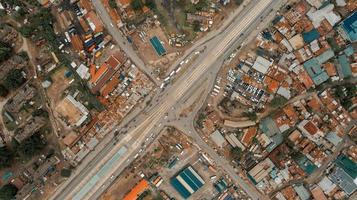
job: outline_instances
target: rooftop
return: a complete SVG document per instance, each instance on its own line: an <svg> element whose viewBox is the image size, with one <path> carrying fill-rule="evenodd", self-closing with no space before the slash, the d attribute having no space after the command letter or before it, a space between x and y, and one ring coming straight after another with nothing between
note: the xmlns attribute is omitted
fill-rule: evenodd
<svg viewBox="0 0 357 200"><path fill-rule="evenodd" d="M125 200L134 200L138 198L141 193L145 191L145 190L149 188L149 183L144 179L142 179L139 183L134 186L136 187L133 187L129 193L125 195L126 196L122 199Z"/></svg>
<svg viewBox="0 0 357 200"><path fill-rule="evenodd" d="M252 67L254 69L264 74L268 71L269 67L271 66L273 62L266 59L260 56L258 56Z"/></svg>
<svg viewBox="0 0 357 200"><path fill-rule="evenodd" d="M352 15L343 20L340 26L345 33L346 33L346 35L351 42L357 41L357 12L354 12Z"/></svg>

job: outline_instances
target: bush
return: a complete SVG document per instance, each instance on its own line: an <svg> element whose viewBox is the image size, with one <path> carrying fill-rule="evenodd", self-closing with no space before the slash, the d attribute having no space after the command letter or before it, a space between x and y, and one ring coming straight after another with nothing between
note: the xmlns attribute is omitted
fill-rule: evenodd
<svg viewBox="0 0 357 200"><path fill-rule="evenodd" d="M17 194L18 189L12 184L7 184L3 186L0 190L0 199L3 200L11 200L15 199L15 195Z"/></svg>

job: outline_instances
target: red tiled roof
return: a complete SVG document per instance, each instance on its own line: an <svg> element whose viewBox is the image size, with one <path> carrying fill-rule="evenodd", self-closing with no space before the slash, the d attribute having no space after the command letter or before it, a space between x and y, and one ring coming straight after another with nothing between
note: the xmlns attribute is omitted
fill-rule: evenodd
<svg viewBox="0 0 357 200"><path fill-rule="evenodd" d="M315 124L310 121L308 122L304 125L304 129L310 134L313 135L317 133L318 129L315 125Z"/></svg>
<svg viewBox="0 0 357 200"><path fill-rule="evenodd" d="M93 65L89 68L91 68L90 71L91 78L90 81L92 84L96 84L101 77L106 73L108 69L108 65L105 63L103 63L99 68L98 70L95 70L95 66Z"/></svg>
<svg viewBox="0 0 357 200"><path fill-rule="evenodd" d="M257 133L257 127L250 127L250 129L249 127L243 136L242 140L242 144L243 142L246 146L250 146L248 145L250 144Z"/></svg>

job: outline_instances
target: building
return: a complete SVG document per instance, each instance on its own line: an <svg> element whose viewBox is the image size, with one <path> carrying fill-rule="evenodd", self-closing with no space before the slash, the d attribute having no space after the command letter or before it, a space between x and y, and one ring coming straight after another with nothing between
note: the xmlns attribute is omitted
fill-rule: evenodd
<svg viewBox="0 0 357 200"><path fill-rule="evenodd" d="M356 191L357 187L357 186L354 182L353 178L348 174L341 168L339 167L335 167L333 172L329 175L330 180L339 186L347 195L350 195Z"/></svg>
<svg viewBox="0 0 357 200"><path fill-rule="evenodd" d="M217 130L213 132L210 137L211 137L211 138L217 146L222 147L223 147L225 143L225 139L222 135L219 130Z"/></svg>
<svg viewBox="0 0 357 200"><path fill-rule="evenodd" d="M341 19L341 17L335 13L334 12L334 5L332 4L327 4L329 5L322 7L324 8L318 9L312 8L308 11L307 16L311 19L312 23L315 28L318 28L324 20L327 20L330 25L333 26L337 24Z"/></svg>
<svg viewBox="0 0 357 200"><path fill-rule="evenodd" d="M138 198L143 192L149 188L149 183L144 179L141 180L141 181L132 188L128 194L127 193L123 199L124 200L134 200L138 199Z"/></svg>
<svg viewBox="0 0 357 200"><path fill-rule="evenodd" d="M257 184L267 176L269 175L269 174L273 169L275 167L272 161L268 158L265 159L265 160L259 163L248 172L248 177L252 180L254 184Z"/></svg>
<svg viewBox="0 0 357 200"><path fill-rule="evenodd" d="M327 198L320 187L319 186L315 186L314 188L310 190L314 199L321 200L327 200Z"/></svg>
<svg viewBox="0 0 357 200"><path fill-rule="evenodd" d="M318 184L318 185L327 196L328 194L328 196L335 190L336 186L330 179L325 176L326 177L323 177L321 181Z"/></svg>
<svg viewBox="0 0 357 200"><path fill-rule="evenodd" d="M171 184L181 196L185 199L189 198L192 194L202 187L205 183L205 182L197 172L190 166L188 166L171 179Z"/></svg>
<svg viewBox="0 0 357 200"><path fill-rule="evenodd" d="M15 132L15 136L14 139L18 142L20 143L25 140L29 137L31 136L42 127L46 124L46 120L42 117L33 117L22 126L18 128Z"/></svg>
<svg viewBox="0 0 357 200"><path fill-rule="evenodd" d="M270 61L260 56L258 56L252 67L254 69L264 74L266 74L270 66L272 65L273 61Z"/></svg>
<svg viewBox="0 0 357 200"><path fill-rule="evenodd" d="M343 20L341 24L339 25L338 29L342 36L346 39L352 42L356 42L357 40L357 12L354 12L352 15Z"/></svg>
<svg viewBox="0 0 357 200"><path fill-rule="evenodd" d="M88 119L89 115L89 110L80 102L76 100L73 96L69 95L61 101L56 107L55 109L65 120L69 125L74 126L80 126Z"/></svg>

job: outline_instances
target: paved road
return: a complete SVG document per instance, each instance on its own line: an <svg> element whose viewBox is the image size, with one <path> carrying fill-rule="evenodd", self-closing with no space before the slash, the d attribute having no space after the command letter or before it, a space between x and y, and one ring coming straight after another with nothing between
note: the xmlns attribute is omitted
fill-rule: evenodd
<svg viewBox="0 0 357 200"><path fill-rule="evenodd" d="M217 60L222 60L227 50L235 44L237 40L243 40L261 19L259 17L264 17L263 13L266 13L281 1L265 0L263 1L256 1L250 5L251 7L239 17L239 21L237 20L218 37L213 40L207 45L207 49L200 57L194 65L176 81L173 85L168 87L160 94L159 101L154 103L142 116L138 116L136 122L132 125L128 127L128 133L122 137L116 144L114 141L109 142L107 148L103 149L99 156L95 157L93 162L91 162L91 167L66 183L63 189L56 192L52 199L72 199L75 194L77 194L90 179L95 174L113 157L115 153L125 145L128 149L127 152L118 163L104 174L102 178L95 183L82 199L95 199L107 186L112 180L112 175L118 174L124 167L129 165L132 160L126 161L134 156L140 147L142 149L142 143L146 141L149 135L160 130L160 123L165 114L171 111L173 107L196 83L200 79L207 73L212 73L211 69L215 67L218 68L215 64ZM237 179L242 187L253 199L257 199L249 187L245 187L241 180ZM225 162L223 159L218 162Z"/></svg>
<svg viewBox="0 0 357 200"><path fill-rule="evenodd" d="M134 50L131 45L115 25L112 25L112 22L110 17L107 11L102 2L102 0L93 0L92 2L95 9L98 14L101 18L105 26L107 31L111 34L113 38L120 47L135 64L138 68L142 70L145 74L149 76L151 80L158 84L158 82L149 68L145 66L144 62L141 60Z"/></svg>

